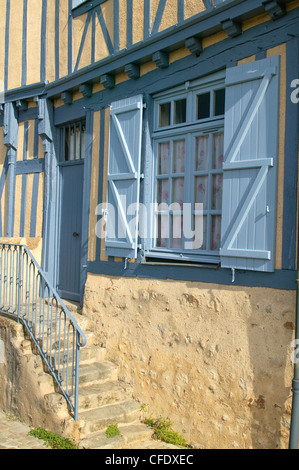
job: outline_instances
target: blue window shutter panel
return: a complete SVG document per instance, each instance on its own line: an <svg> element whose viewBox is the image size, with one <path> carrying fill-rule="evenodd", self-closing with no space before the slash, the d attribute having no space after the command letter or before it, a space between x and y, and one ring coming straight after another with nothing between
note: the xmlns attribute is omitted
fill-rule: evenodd
<svg viewBox="0 0 299 470"><path fill-rule="evenodd" d="M141 152L143 105L143 95L139 95L112 103L110 109L109 159L108 166L108 183L105 249L107 255L133 259L137 257L138 241L138 227L139 207Z"/></svg>
<svg viewBox="0 0 299 470"><path fill-rule="evenodd" d="M277 176L279 118L279 82L280 59L278 56L231 68L227 70L226 79L226 100L225 123L223 177L223 201L220 254L221 258L221 266L225 268L269 272L274 272L275 252Z"/></svg>

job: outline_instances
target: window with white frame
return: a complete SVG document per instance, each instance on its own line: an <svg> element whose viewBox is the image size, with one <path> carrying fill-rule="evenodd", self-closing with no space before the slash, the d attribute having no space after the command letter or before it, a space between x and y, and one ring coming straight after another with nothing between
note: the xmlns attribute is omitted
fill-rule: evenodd
<svg viewBox="0 0 299 470"><path fill-rule="evenodd" d="M280 57L276 56L228 68L220 72L160 93L148 100L150 111L144 116L144 96L141 94L113 102L110 107L110 115L107 207L104 211L106 221L105 250L107 255L135 260L139 254L147 261L155 258L164 262L168 260L201 263L216 263L233 271L233 280L235 269L269 272L275 271L275 252L278 144L279 116ZM153 124L149 119L153 108ZM150 121L153 129L149 133Z"/></svg>
<svg viewBox="0 0 299 470"><path fill-rule="evenodd" d="M179 89L154 97L154 129L153 133L154 169L153 203L155 204L155 212L152 221L152 250L158 255L174 258L184 255L184 259L198 259L203 255L212 259L219 257L221 234L222 191L223 174L222 170L224 147L224 126L225 92L223 80L218 78L207 82L187 83L185 89Z"/></svg>

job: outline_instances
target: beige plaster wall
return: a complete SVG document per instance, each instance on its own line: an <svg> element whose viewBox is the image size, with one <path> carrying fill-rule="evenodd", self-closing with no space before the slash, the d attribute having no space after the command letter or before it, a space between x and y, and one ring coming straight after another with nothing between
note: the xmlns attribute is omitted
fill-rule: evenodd
<svg viewBox="0 0 299 470"><path fill-rule="evenodd" d="M149 407L147 415L168 417L173 421L175 429L200 448L287 448L288 442L291 402L291 385L293 370L291 358L291 344L294 334L295 292L269 289L214 285L194 282L122 278L88 274L83 312L92 322L96 334L95 344L107 346L107 358L119 364L119 378L133 385L137 398Z"/></svg>
<svg viewBox="0 0 299 470"><path fill-rule="evenodd" d="M27 247L39 265L41 266L42 250L42 238L40 237L26 237L18 237L12 238L4 237L0 237L0 243L8 243L22 245L28 246Z"/></svg>

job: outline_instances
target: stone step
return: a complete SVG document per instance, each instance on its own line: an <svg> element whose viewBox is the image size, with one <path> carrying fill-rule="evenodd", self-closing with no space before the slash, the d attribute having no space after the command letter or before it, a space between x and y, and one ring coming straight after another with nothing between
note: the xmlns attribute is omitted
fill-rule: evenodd
<svg viewBox="0 0 299 470"><path fill-rule="evenodd" d="M137 443L131 443L127 445L126 445L125 449L127 450L132 449L147 449L168 450L181 450L185 448L178 446L161 441L153 439L148 439L150 440L145 440L141 442ZM155 462L157 462L157 458L156 457Z"/></svg>
<svg viewBox="0 0 299 470"><path fill-rule="evenodd" d="M142 441L147 441L151 439L153 433L152 429L145 425L139 422L135 422L128 424L122 424L118 425L118 427L121 435L110 438L107 438L105 431L101 431L96 433L89 437L80 441L78 447L81 449L125 449L129 445L137 444L141 445Z"/></svg>
<svg viewBox="0 0 299 470"><path fill-rule="evenodd" d="M128 400L117 404L108 405L99 408L81 412L78 413L78 417L81 424L80 432L85 436L106 429L110 424L131 423L140 418L141 414L140 405L138 402L132 400Z"/></svg>
<svg viewBox="0 0 299 470"><path fill-rule="evenodd" d="M108 382L100 383L92 383L85 386L79 386L79 411L100 407L110 404L124 401L129 398L132 392L130 392L119 384L119 382L112 382Z"/></svg>
<svg viewBox="0 0 299 470"><path fill-rule="evenodd" d="M80 349L80 364L82 364L86 362L101 362L105 361L106 355L106 348L91 346L87 345Z"/></svg>
<svg viewBox="0 0 299 470"><path fill-rule="evenodd" d="M38 334L38 339L40 347L45 351L49 351L50 350L53 355L57 351L63 352L68 349L71 355L73 347L74 339L72 334L69 338L65 338L63 331L59 337L53 328L52 335L47 336L47 331L42 334ZM92 346L93 333L90 332L86 334L86 339L87 341L85 346L80 349L80 361L82 355L89 354L91 351L91 349L96 349L100 350L105 349L100 347ZM103 356L98 358L98 360L102 360ZM26 337L29 338L29 335Z"/></svg>
<svg viewBox="0 0 299 470"><path fill-rule="evenodd" d="M102 383L104 382L118 380L118 370L116 365L108 361L104 361L100 362L97 362L89 364L80 364L79 371L79 384L85 384L97 382Z"/></svg>

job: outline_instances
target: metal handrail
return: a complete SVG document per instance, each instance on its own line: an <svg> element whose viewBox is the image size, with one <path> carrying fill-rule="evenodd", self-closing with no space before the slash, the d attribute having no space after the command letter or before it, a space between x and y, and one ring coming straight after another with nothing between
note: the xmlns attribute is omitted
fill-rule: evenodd
<svg viewBox="0 0 299 470"><path fill-rule="evenodd" d="M79 357L80 348L86 345L86 337L54 288L48 280L46 275L25 245L9 243L0 243L0 313L8 315L23 323L33 341L46 364L48 370L52 375L74 414L74 420L78 420Z"/></svg>

